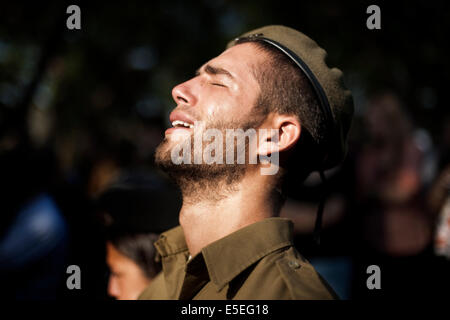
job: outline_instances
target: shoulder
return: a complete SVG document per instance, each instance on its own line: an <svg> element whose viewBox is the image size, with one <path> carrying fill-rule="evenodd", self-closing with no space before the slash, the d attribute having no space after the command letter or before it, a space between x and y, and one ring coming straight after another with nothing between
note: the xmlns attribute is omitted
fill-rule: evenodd
<svg viewBox="0 0 450 320"><path fill-rule="evenodd" d="M299 254L295 248L291 247L283 253L275 263L281 278L282 278L290 294L292 299L310 299L314 300L333 299L338 299L337 295L331 287L305 258Z"/></svg>
<svg viewBox="0 0 450 320"><path fill-rule="evenodd" d="M163 300L168 299L167 296L166 292L164 276L163 272L160 272L152 281L149 286L146 287L143 292L139 295L138 300Z"/></svg>
<svg viewBox="0 0 450 320"><path fill-rule="evenodd" d="M286 249L277 251L263 258L254 268L247 279L250 286L254 288L252 295L256 294L264 295L255 299L266 299L270 300L274 299L289 300L318 300L339 299L334 291L329 285L306 259L300 255L294 247L290 247Z"/></svg>

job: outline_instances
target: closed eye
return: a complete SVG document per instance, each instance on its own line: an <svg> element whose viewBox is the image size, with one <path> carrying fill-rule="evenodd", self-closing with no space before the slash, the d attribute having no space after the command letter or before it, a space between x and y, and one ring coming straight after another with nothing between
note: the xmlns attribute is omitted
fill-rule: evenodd
<svg viewBox="0 0 450 320"><path fill-rule="evenodd" d="M226 87L226 86L220 83L210 83L213 85L222 87Z"/></svg>

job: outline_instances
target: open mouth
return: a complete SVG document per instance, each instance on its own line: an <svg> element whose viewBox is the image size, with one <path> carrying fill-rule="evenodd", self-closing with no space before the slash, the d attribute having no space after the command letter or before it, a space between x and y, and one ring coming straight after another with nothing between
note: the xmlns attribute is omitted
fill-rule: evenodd
<svg viewBox="0 0 450 320"><path fill-rule="evenodd" d="M191 128L191 129L194 128L194 125L187 122L185 122L180 120L176 120L172 122L172 126L174 127Z"/></svg>
<svg viewBox="0 0 450 320"><path fill-rule="evenodd" d="M192 117L188 114L184 112L180 111L176 110L178 111L172 111L172 112L169 117L170 122L171 120L172 127L168 128L165 133L166 135L169 134L176 132L180 133L180 134L184 132L186 133L191 131L191 129L194 129L194 118Z"/></svg>

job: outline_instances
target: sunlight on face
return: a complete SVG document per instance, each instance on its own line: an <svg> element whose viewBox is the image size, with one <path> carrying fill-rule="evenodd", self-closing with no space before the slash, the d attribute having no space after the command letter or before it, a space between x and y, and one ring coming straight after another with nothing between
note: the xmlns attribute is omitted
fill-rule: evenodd
<svg viewBox="0 0 450 320"><path fill-rule="evenodd" d="M235 129L244 127L250 123L259 123L253 108L260 94L260 86L254 75L257 67L267 62L268 56L260 51L255 45L247 43L231 47L218 56L208 61L198 69L195 77L174 87L172 91L173 99L177 105L170 115L170 120L173 126L165 131L165 140L158 146L157 158L168 154L175 146L183 143L193 138L195 131L201 137L206 128L227 129ZM196 123L204 123L202 127L195 126Z"/></svg>

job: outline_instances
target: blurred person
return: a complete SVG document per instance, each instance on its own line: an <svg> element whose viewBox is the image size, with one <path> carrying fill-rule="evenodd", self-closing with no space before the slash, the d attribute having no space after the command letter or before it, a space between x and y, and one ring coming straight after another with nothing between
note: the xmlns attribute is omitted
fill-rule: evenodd
<svg viewBox="0 0 450 320"><path fill-rule="evenodd" d="M357 255L358 273L355 284L355 294L359 297L375 297L387 299L401 297L405 298L438 295L437 288L443 284L443 279L433 251L433 238L434 216L430 211L426 201L427 189L423 172L425 155L415 139L413 125L396 94L389 92L385 92L371 96L363 119L366 137L355 157L355 209L359 234L358 239L363 240L356 245ZM367 278L366 267L373 264L378 265L382 273L382 290L368 291L363 280Z"/></svg>
<svg viewBox="0 0 450 320"><path fill-rule="evenodd" d="M161 265L153 244L157 239L160 232L176 224L176 213L179 209L180 202L179 195L176 189L165 183L163 179L152 173L139 171L131 173L122 173L98 198L98 209L101 213L101 218L105 227L106 243L106 259L110 272L108 284L108 295L120 300L134 300L151 282L161 270Z"/></svg>
<svg viewBox="0 0 450 320"><path fill-rule="evenodd" d="M439 166L440 171L432 185L427 196L427 203L434 218L436 218L435 223L434 246L434 251L438 256L446 258L450 263L450 164L450 119L448 116L444 121L438 149L440 161Z"/></svg>
<svg viewBox="0 0 450 320"><path fill-rule="evenodd" d="M175 87L171 92L177 106L170 116L173 127L165 131L165 138L156 151L156 163L172 177L182 191L183 203L179 216L180 225L163 233L155 245L162 259L163 276L157 279L145 290L139 299L332 299L337 297L334 291L303 256L293 247L293 225L290 220L278 217L283 202L282 179L289 167L297 169L299 185L311 171L328 169L340 163L345 155L346 139L353 113L352 95L343 85L342 72L336 68L330 69L324 62L325 51L304 34L285 26L267 26L247 33L231 42L223 53L204 64L193 78ZM173 156L180 144L192 141L196 129L204 133L207 127L224 133L226 129L273 129L279 134L278 139L270 136L263 139L257 149L249 152L249 156L280 155L280 163L276 163L277 173L270 175L260 174L265 164L237 164L235 158L232 164L174 164ZM187 152L194 155L199 152L189 147ZM207 124L203 127L199 121L203 121Z"/></svg>
<svg viewBox="0 0 450 320"><path fill-rule="evenodd" d="M65 216L55 200L53 186L56 173L55 159L51 150L47 148L36 149L19 143L8 150L0 149L0 193L2 197L0 221L0 282L2 286L2 296L8 299L56 299L65 284L65 275L67 259L67 250L69 242L69 229Z"/></svg>
<svg viewBox="0 0 450 320"><path fill-rule="evenodd" d="M110 236L106 244L107 250L107 262L110 272L108 287L108 294L113 297L120 300L133 300L137 299L141 292L146 288L161 269L160 264L155 262L155 251L153 244L157 239L159 235L152 233L147 233L143 234L137 234L114 236Z"/></svg>
<svg viewBox="0 0 450 320"><path fill-rule="evenodd" d="M405 256L417 254L423 250L430 243L432 229L430 217L426 209L421 171L423 163L423 154L415 142L413 134L413 126L402 108L399 100L394 94L386 93L374 97L370 99L364 118L366 126L368 141L363 146L359 153L356 165L357 189L356 197L359 201L367 204L366 209L365 234L367 240L374 249L392 256Z"/></svg>
<svg viewBox="0 0 450 320"><path fill-rule="evenodd" d="M429 205L433 213L437 216L436 223L436 229L434 239L434 249L436 254L450 259L450 165L447 165L438 177L432 187L429 194L428 199Z"/></svg>

